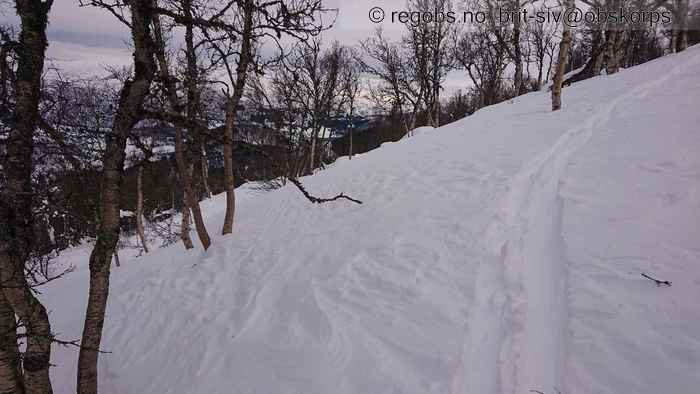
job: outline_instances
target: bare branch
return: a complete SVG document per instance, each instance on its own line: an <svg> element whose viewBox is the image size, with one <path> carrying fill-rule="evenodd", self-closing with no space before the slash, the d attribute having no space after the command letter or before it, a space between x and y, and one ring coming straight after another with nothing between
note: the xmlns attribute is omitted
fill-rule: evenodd
<svg viewBox="0 0 700 394"><path fill-rule="evenodd" d="M670 287L672 282L659 280L648 275L644 273L641 273L641 277L642 276L650 280L655 282L657 286L665 285Z"/></svg>
<svg viewBox="0 0 700 394"><path fill-rule="evenodd" d="M363 204L362 201L346 196L343 192L331 198L320 198L313 196L308 192L297 178L289 178L290 182L292 182L302 193L308 200L314 203L323 203L333 201L340 199L346 199L355 203L359 204Z"/></svg>

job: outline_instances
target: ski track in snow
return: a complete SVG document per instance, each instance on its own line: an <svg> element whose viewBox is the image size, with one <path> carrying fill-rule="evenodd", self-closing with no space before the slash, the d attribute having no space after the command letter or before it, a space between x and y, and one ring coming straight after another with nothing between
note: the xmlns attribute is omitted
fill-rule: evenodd
<svg viewBox="0 0 700 394"><path fill-rule="evenodd" d="M183 251L180 243L142 256L122 256L122 267L113 269L103 347L112 353L99 356L100 390L104 393L179 393L342 394L360 393L445 394L521 394L533 389L551 394L555 387L565 394L593 393L572 385L600 373L578 358L575 373L568 372L570 336L571 308L569 255L563 229L569 202L560 191L572 161L619 109L632 106L630 100L650 94L679 73L699 67L700 46L678 55L675 63L663 58L615 75L584 81L564 90L564 110L550 113L548 92L536 92L481 110L471 116L438 129L422 128L416 135L348 160L344 157L325 170L301 179L311 194L325 197L343 192L364 202L361 206L343 201L314 205L305 200L292 185L265 194L239 187L234 235L218 236L224 209L223 194L201 203L213 244L210 250ZM60 259L79 266L67 280L50 283L43 297L50 309L53 328L65 339L79 338L86 301L88 272L83 264L90 248L66 252ZM51 372L57 394L74 392L76 351L57 347ZM677 352L680 366L690 368L698 346ZM603 375L595 392L614 393L609 378ZM590 341L604 342L593 327ZM676 376L692 382L684 369ZM609 361L590 356L602 366ZM587 246L588 234L578 234Z"/></svg>
<svg viewBox="0 0 700 394"><path fill-rule="evenodd" d="M696 55L666 72L660 77L637 87L609 102L599 106L587 120L563 134L551 148L523 166L513 178L508 187L508 192L485 235L483 245L494 257L481 263L476 282L475 300L469 320L472 327L469 340L465 345L463 362L464 374L455 376L454 393L518 393L532 390L570 392L576 391L564 385L568 298L566 245L561 233L563 204L559 191L559 185L570 159L609 118L615 109L625 101L647 95L684 70L697 67L700 62L700 56Z"/></svg>

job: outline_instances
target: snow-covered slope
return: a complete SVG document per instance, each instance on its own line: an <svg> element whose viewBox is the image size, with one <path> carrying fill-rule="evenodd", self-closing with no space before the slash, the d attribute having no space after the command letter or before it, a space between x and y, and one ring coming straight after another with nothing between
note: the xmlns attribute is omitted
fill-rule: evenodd
<svg viewBox="0 0 700 394"><path fill-rule="evenodd" d="M526 393L533 389L548 393L696 393L700 384L700 131L700 46L616 74L585 81L564 90L564 110L552 114L547 92L533 93L480 111L465 119L338 163L302 181L313 194L324 196L344 192L365 202L361 206L343 200L313 206L291 185L266 194L239 187L235 235L215 238L210 250L185 252L180 244L139 257L122 258L122 267L113 269L104 344L99 370L102 393L483 393ZM50 284L42 296L51 309L54 328L65 339L79 338L86 299L88 247L70 251L60 258L79 267L67 279ZM56 347L52 373L57 393L74 392L76 350ZM223 195L203 203L211 233L218 232L223 214ZM672 287L658 287L640 275L644 272L674 283Z"/></svg>

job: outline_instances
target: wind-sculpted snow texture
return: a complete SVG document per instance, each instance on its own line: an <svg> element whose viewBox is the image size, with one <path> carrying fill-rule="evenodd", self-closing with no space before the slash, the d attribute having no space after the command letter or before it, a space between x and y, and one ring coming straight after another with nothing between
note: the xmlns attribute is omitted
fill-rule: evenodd
<svg viewBox="0 0 700 394"><path fill-rule="evenodd" d="M330 196L343 192L364 202L360 205L341 200L319 205L308 202L292 184L265 194L246 186L239 188L235 234L214 239L210 250L184 251L180 243L136 258L123 251L122 267L114 269L105 330L104 353L99 360L102 393L341 393L527 393L532 389L548 393L696 393L700 384L700 59L700 47L614 74L596 78L563 89L564 110L550 113L548 92L533 93L481 110L468 118L339 162L301 181L313 195ZM55 329L63 339L79 338L87 291L87 246L67 252L60 260L78 267L67 279L51 283L43 293ZM53 376L57 393L74 392L76 349L56 347ZM224 195L202 203L210 228L217 228L223 216ZM641 276L643 271L674 284L661 288Z"/></svg>

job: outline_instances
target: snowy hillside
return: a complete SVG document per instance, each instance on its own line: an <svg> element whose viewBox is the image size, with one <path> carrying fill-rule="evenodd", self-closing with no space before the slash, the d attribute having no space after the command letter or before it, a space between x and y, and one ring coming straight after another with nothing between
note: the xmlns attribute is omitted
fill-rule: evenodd
<svg viewBox="0 0 700 394"><path fill-rule="evenodd" d="M557 393L697 393L700 386L700 99L700 46L609 76L597 77L564 89L562 111L551 113L548 92L533 93L484 109L462 120L339 162L302 181L313 195L328 196L343 192L364 202L361 206L343 200L313 206L291 185L266 194L239 187L234 235L214 238L211 249L185 252L180 243L133 259L123 253L121 268L113 267L105 334L99 368L101 393L257 393L261 394L430 393ZM53 329L64 339L80 338L88 284L87 258L90 247L69 250L60 260L77 266L76 272L47 286L41 295L51 313ZM56 393L74 393L77 350L55 347L52 374ZM202 203L210 230L217 232L221 225L224 195ZM672 281L672 287L658 287L640 273Z"/></svg>

